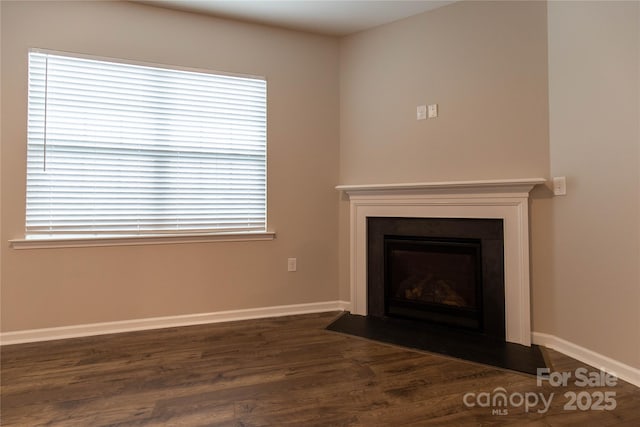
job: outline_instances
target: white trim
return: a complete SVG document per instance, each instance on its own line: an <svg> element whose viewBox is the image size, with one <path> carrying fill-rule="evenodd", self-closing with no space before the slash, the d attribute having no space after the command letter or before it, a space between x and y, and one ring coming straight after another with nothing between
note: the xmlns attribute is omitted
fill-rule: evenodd
<svg viewBox="0 0 640 427"><path fill-rule="evenodd" d="M517 193L528 193L535 185L542 184L547 181L543 178L529 178L525 179L493 180L459 181L415 183L381 184L349 185L340 185L336 186L337 190L346 192L350 195L360 193L372 193L387 192L392 189L396 195L401 191L408 192L417 190L422 192L429 191L434 193L440 190L446 190L447 194L466 192L491 192L493 191Z"/></svg>
<svg viewBox="0 0 640 427"><path fill-rule="evenodd" d="M274 240L276 236L276 232L239 232L237 233L229 233L207 234L203 233L129 236L65 238L61 237L53 238L15 239L9 241L11 248L19 250L28 249L69 248L86 247L122 246L141 245L174 244L195 243L223 242L240 241L257 241Z"/></svg>
<svg viewBox="0 0 640 427"><path fill-rule="evenodd" d="M631 366L568 341L549 334L533 332L533 343L547 347L555 350L575 359L611 374L640 388L640 369Z"/></svg>
<svg viewBox="0 0 640 427"><path fill-rule="evenodd" d="M546 182L541 178L530 179L402 184L374 185L343 185L335 188L346 192L350 199L350 259L351 271L350 286L353 314L367 315L367 292L366 225L368 217L443 218L495 218L503 220L504 233L505 295L505 313L506 341L531 346L528 202L529 191L536 185Z"/></svg>
<svg viewBox="0 0 640 427"><path fill-rule="evenodd" d="M264 318L335 311L343 311L350 306L350 302L340 301L328 301L324 302L246 309L183 315L98 323L8 332L0 333L0 345L7 345L72 338L99 335L195 325Z"/></svg>
<svg viewBox="0 0 640 427"><path fill-rule="evenodd" d="M350 301L338 301L338 306L340 310L345 311L349 311L350 313L352 305Z"/></svg>

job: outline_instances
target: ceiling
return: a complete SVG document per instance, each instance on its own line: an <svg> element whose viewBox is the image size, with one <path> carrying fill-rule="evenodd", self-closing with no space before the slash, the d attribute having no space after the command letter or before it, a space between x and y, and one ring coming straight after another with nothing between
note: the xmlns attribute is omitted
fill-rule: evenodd
<svg viewBox="0 0 640 427"><path fill-rule="evenodd" d="M414 15L453 3L455 1L423 0L137 0L139 2L157 6L264 24L328 35L343 36Z"/></svg>

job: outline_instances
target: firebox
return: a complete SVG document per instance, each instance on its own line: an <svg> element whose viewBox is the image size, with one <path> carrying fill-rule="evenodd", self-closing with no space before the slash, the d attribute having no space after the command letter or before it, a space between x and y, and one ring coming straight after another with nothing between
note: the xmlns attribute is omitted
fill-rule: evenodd
<svg viewBox="0 0 640 427"><path fill-rule="evenodd" d="M368 314L377 317L399 317L451 328L461 329L505 340L505 312L503 238L502 219L369 217L367 222L368 298Z"/></svg>
<svg viewBox="0 0 640 427"><path fill-rule="evenodd" d="M482 331L482 286L481 241L477 239L445 239L391 236L385 236L384 241L385 265L385 310L387 315L414 318Z"/></svg>

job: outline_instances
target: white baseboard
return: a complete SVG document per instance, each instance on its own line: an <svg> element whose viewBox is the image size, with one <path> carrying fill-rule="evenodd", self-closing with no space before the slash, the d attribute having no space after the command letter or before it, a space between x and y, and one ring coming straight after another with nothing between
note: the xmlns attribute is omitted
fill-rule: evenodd
<svg viewBox="0 0 640 427"><path fill-rule="evenodd" d="M558 351L568 356L601 370L611 374L640 388L640 369L628 365L578 345L552 335L543 333L533 332L532 335L533 343L547 347Z"/></svg>
<svg viewBox="0 0 640 427"><path fill-rule="evenodd" d="M117 333L185 326L262 318L335 311L344 311L350 309L350 303L343 301L328 301L326 302L312 303L226 311L130 320L58 327L51 328L37 329L0 333L0 345L7 345L72 338Z"/></svg>

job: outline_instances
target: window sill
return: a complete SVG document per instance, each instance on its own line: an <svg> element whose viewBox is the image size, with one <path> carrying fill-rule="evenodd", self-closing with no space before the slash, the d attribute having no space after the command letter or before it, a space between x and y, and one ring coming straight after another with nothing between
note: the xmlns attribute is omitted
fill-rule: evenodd
<svg viewBox="0 0 640 427"><path fill-rule="evenodd" d="M11 248L19 250L28 249L67 248L92 247L146 245L171 244L198 243L223 242L258 241L274 240L276 236L275 232L261 232L224 233L216 234L190 234L168 235L99 237L66 238L26 239L14 239L9 241Z"/></svg>

